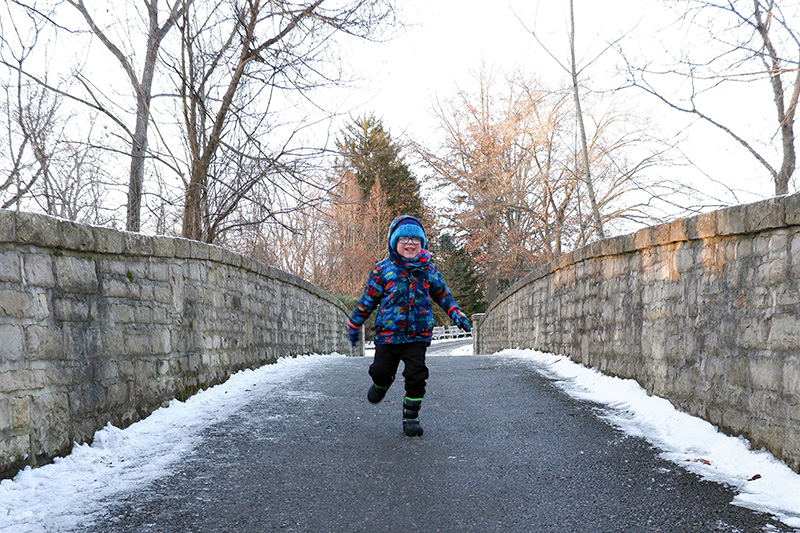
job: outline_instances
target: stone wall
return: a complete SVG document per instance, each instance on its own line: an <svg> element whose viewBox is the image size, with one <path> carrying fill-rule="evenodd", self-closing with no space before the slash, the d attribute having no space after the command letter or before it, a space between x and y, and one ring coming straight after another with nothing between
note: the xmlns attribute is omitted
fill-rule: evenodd
<svg viewBox="0 0 800 533"><path fill-rule="evenodd" d="M185 398L201 389L224 381L231 373L275 361L279 357L307 353L352 352L343 330L348 311L335 298L302 279L221 248L179 238L155 237L77 224L48 217L0 210L0 477L7 477L26 464L37 465L69 451L73 442L86 442L107 422L124 428L173 398Z"/></svg>
<svg viewBox="0 0 800 533"><path fill-rule="evenodd" d="M529 348L561 354L604 373L637 380L648 392L668 399L677 407L703 418L731 435L744 435L756 449L765 447L800 472L800 194L717 211L593 243L533 272L499 297L476 325L476 353L491 353L506 348Z"/></svg>

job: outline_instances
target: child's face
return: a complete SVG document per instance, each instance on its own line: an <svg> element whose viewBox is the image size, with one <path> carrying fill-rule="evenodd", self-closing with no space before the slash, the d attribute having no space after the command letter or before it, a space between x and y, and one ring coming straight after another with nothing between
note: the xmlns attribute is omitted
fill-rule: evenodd
<svg viewBox="0 0 800 533"><path fill-rule="evenodd" d="M421 249L421 240L416 238L411 239L403 238L402 237L397 241L396 248L397 253L402 257L406 259L412 259L420 253ZM406 242L400 242L402 241L408 241Z"/></svg>

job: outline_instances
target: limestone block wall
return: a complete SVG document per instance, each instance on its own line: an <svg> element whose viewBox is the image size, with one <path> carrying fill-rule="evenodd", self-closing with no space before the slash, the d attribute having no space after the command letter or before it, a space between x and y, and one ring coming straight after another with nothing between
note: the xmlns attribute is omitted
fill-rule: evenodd
<svg viewBox="0 0 800 533"><path fill-rule="evenodd" d="M669 399L675 406L713 423L729 434L746 436L755 448L765 447L800 472L800 194L722 210L645 229L629 235L599 241L536 270L500 296L476 325L476 353L491 353L506 348L531 348L564 355L611 375L635 379L649 392Z"/></svg>
<svg viewBox="0 0 800 533"><path fill-rule="evenodd" d="M26 464L36 465L71 450L73 442L84 442L109 422L123 428L174 398L184 398L201 389L221 382L236 371L269 363L280 357L306 353L352 353L343 330L348 311L338 300L302 279L221 248L179 238L155 237L72 223L45 216L0 210L0 477L7 477Z"/></svg>

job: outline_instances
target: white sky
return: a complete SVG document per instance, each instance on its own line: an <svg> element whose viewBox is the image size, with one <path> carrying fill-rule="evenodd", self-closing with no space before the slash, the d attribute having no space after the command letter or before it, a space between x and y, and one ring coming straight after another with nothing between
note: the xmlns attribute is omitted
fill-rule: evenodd
<svg viewBox="0 0 800 533"><path fill-rule="evenodd" d="M323 372L326 366L336 364L342 355L316 355L282 359L277 364L237 373L225 383L198 393L185 402L173 401L169 407L157 410L149 417L122 430L109 426L96 433L93 445L76 446L71 455L37 469L25 469L13 479L0 481L0 533L42 533L68 530L100 512L102 501L135 490L158 478L169 475L183 457L197 446L204 428L228 418L249 400L248 388L270 391L292 378L311 372ZM635 381L608 377L572 362L564 357L527 350L506 350L495 356L521 359L573 397L605 405L604 419L628 434L643 438L662 451L663 457L709 480L729 485L738 492L733 504L770 514L792 527L800 527L800 476L765 451L751 451L744 439L728 437L716 431L711 424L676 410L665 399L649 396ZM450 355L471 355L472 350L468 347L457 350ZM757 473L762 477L749 482Z"/></svg>
<svg viewBox="0 0 800 533"><path fill-rule="evenodd" d="M365 76L361 88L348 94L339 109L354 115L373 111L396 138L404 135L424 143L434 143L436 134L431 108L435 98L446 99L455 93L456 87L468 87L473 74L484 65L498 74L518 68L537 74L546 84L554 88L569 86L565 73L536 42L528 30L532 29L560 60L567 61L568 5L567 0L502 0L491 5L483 0L403 0L401 16L408 24L406 32L388 42L363 44L355 47L349 62ZM575 0L576 34L579 68L595 58L612 41L626 35L624 45L629 54L663 58L665 54L675 52L685 30L678 25L666 28L668 22L676 19L676 14L665 9L665 0ZM743 191L737 200L745 202L773 195L774 185L756 161L725 135L704 124L697 124L683 150L712 177ZM749 85L746 94L715 95L707 104L733 125L751 132L762 118L774 119L769 88L763 84L754 98L755 85ZM628 91L622 96L626 106L634 107L661 127L666 138L674 139L690 120L686 115L670 111L640 93ZM619 86L613 75L618 57L610 50L584 72L584 80L595 90L606 90ZM722 188L699 173L682 168L664 171L679 175L693 184L716 192ZM736 202L731 196L725 196L726 202Z"/></svg>

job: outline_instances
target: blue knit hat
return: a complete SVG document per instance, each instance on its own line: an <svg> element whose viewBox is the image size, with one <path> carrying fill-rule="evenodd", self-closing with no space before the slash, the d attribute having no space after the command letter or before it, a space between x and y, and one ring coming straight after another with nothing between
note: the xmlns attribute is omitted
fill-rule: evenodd
<svg viewBox="0 0 800 533"><path fill-rule="evenodd" d="M397 245L397 241L399 237L419 237L422 241L422 249L427 249L427 238L423 227L419 221L416 218L408 216L401 219L397 224L391 234L389 241L391 250L395 250Z"/></svg>

